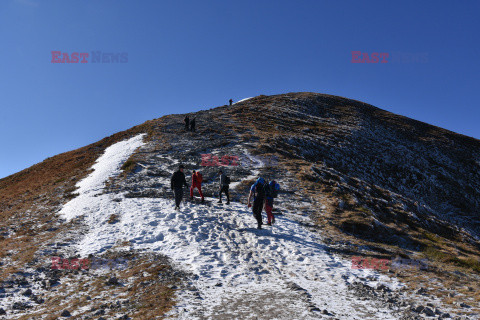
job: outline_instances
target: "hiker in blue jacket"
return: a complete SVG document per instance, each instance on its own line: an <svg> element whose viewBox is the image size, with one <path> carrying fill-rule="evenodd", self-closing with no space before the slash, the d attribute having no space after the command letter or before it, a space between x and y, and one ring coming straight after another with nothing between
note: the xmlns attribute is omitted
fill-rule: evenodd
<svg viewBox="0 0 480 320"><path fill-rule="evenodd" d="M269 182L271 183L266 184L265 187L265 210L267 214L268 221L267 225L271 226L275 221L275 218L272 211L273 209L273 200L278 196L278 192L280 189L280 185L274 180L273 180Z"/></svg>
<svg viewBox="0 0 480 320"><path fill-rule="evenodd" d="M262 211L264 204L266 194L265 193L265 189L266 181L260 176L255 183L251 186L247 206L252 208L251 201L252 195L254 199L252 211L253 211L254 216L257 221L257 228L262 230Z"/></svg>

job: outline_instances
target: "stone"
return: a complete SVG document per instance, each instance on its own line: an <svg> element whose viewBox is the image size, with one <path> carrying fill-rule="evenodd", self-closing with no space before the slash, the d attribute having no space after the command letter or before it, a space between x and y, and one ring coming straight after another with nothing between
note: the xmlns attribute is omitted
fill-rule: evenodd
<svg viewBox="0 0 480 320"><path fill-rule="evenodd" d="M69 311L68 310L64 310L61 315L61 317L71 317L71 315Z"/></svg>
<svg viewBox="0 0 480 320"><path fill-rule="evenodd" d="M28 297L32 295L32 290L30 289L28 289L22 293L23 296L27 296Z"/></svg>

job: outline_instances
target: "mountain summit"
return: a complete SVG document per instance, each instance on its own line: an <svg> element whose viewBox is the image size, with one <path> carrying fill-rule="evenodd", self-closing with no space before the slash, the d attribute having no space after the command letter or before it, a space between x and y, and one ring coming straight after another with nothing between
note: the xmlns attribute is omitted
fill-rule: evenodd
<svg viewBox="0 0 480 320"><path fill-rule="evenodd" d="M447 130L391 113L355 100L317 93L289 93L280 95L252 97L233 104L188 114L169 115L149 121L85 147L55 156L0 181L0 316L9 319L34 319L48 314L52 319L69 314L79 319L102 318L107 319L152 319L168 315L184 319L416 319L421 315L442 318L460 315L474 319L479 316L480 228L480 141ZM259 176L279 182L282 190L273 204L277 223L259 231L246 201L251 186ZM208 203L185 199L179 211L175 211L169 178L180 164L184 165L188 183L194 169L203 174L203 191ZM230 177L231 205L217 204L219 168ZM422 261L427 268L393 268L393 259L404 261ZM390 261L390 268L357 267L352 261ZM74 263L96 260L110 261L102 267L81 269ZM185 115L196 119L196 132L186 131L183 122Z"/></svg>

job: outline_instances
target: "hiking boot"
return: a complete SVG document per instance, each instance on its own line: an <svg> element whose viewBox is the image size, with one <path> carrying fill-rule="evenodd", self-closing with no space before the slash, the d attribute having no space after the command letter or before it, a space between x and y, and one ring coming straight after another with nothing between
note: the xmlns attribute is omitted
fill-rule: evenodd
<svg viewBox="0 0 480 320"><path fill-rule="evenodd" d="M263 229L262 228L261 225L258 225L257 228L259 230Z"/></svg>
<svg viewBox="0 0 480 320"><path fill-rule="evenodd" d="M217 201L217 203L222 203L222 200L218 200L220 201Z"/></svg>
<svg viewBox="0 0 480 320"><path fill-rule="evenodd" d="M226 204L229 205L230 203L230 201L227 201Z"/></svg>
<svg viewBox="0 0 480 320"><path fill-rule="evenodd" d="M267 224L268 226L272 226L272 223L268 222Z"/></svg>

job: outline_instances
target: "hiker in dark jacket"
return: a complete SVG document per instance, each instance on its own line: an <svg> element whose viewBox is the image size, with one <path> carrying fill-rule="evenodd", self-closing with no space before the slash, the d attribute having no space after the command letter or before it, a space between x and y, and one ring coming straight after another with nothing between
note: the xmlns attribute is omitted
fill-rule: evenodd
<svg viewBox="0 0 480 320"><path fill-rule="evenodd" d="M220 189L219 194L219 199L218 203L222 203L222 193L223 191L226 195L227 199L227 206L230 202L229 189L229 179L222 170L219 171L220 177L219 185Z"/></svg>
<svg viewBox="0 0 480 320"><path fill-rule="evenodd" d="M195 130L196 118L193 118L190 122L190 131L195 132Z"/></svg>
<svg viewBox="0 0 480 320"><path fill-rule="evenodd" d="M184 119L185 125L185 130L188 131L189 131L190 124L190 120L188 114L187 117L186 115Z"/></svg>
<svg viewBox="0 0 480 320"><path fill-rule="evenodd" d="M229 105L231 106L233 102L233 100L231 98L229 101Z"/></svg>
<svg viewBox="0 0 480 320"><path fill-rule="evenodd" d="M188 186L185 178L185 174L183 173L184 167L183 165L179 165L179 170L175 172L172 176L171 181L171 188L174 192L175 196L175 210L179 210L180 208L180 204L183 197L183 186Z"/></svg>
<svg viewBox="0 0 480 320"><path fill-rule="evenodd" d="M275 217L273 213L273 206L274 198L276 198L280 189L280 185L274 180L271 180L265 187L265 210L267 214L267 217L268 221L267 225L271 226L275 221Z"/></svg>
<svg viewBox="0 0 480 320"><path fill-rule="evenodd" d="M257 221L257 228L262 230L262 223L263 225L262 216L262 210L264 206L265 198L265 186L266 182L263 178L259 177L255 183L251 187L248 199L248 203L247 205L249 208L252 207L251 203L251 199L253 195L254 200L252 209L254 216Z"/></svg>

